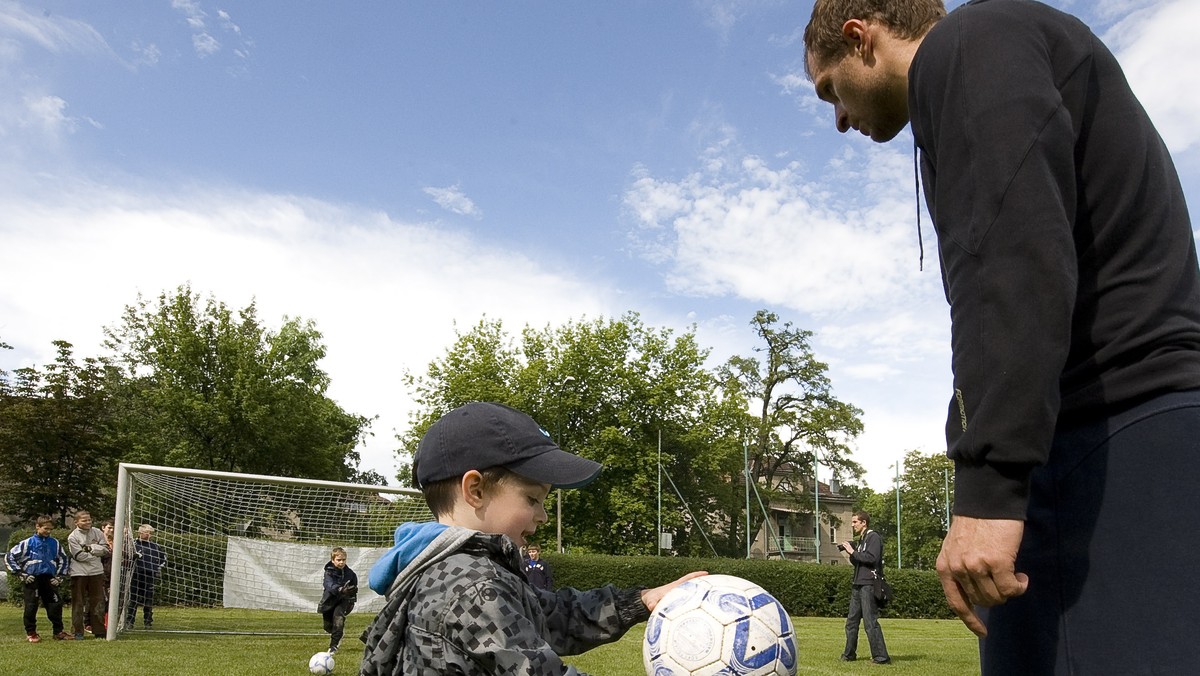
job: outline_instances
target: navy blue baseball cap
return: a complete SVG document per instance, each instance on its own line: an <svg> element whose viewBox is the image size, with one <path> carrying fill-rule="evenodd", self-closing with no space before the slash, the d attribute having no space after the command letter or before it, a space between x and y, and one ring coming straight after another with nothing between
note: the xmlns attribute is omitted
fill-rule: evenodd
<svg viewBox="0 0 1200 676"><path fill-rule="evenodd" d="M502 404L487 402L472 402L451 411L431 425L420 441L413 463L414 475L419 486L423 487L433 482L460 477L468 471L500 466L526 478L558 488L575 488L584 486L594 480L602 469L600 463L563 451L538 424L527 414Z"/></svg>

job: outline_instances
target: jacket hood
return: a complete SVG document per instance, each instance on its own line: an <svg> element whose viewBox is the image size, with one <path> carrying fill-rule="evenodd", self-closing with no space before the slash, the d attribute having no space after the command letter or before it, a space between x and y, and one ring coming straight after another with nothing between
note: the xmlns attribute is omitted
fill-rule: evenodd
<svg viewBox="0 0 1200 676"><path fill-rule="evenodd" d="M371 567L368 577L369 587L378 594L386 595L397 575L409 565L429 544L446 530L448 526L433 521L423 523L406 523L397 528L394 539L395 545Z"/></svg>

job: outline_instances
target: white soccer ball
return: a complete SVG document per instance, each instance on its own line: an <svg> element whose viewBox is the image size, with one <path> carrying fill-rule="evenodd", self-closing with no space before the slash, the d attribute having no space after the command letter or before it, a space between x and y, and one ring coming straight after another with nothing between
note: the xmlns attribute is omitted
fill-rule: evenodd
<svg viewBox="0 0 1200 676"><path fill-rule="evenodd" d="M318 652L310 658L308 667L310 672L314 674L329 674L333 673L335 666L334 658L332 654L328 652Z"/></svg>
<svg viewBox="0 0 1200 676"><path fill-rule="evenodd" d="M742 578L726 575L708 575L685 582L660 600L648 621L643 646L644 665L648 676L779 675L794 676L797 666L797 643L790 617L780 603L760 586Z"/></svg>

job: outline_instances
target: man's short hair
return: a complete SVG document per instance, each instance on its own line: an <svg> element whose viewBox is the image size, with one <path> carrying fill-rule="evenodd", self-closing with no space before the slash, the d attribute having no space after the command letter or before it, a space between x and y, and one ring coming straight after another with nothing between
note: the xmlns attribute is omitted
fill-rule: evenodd
<svg viewBox="0 0 1200 676"><path fill-rule="evenodd" d="M143 524L139 526L138 531L139 534L146 533L152 534L156 531L151 525L147 524Z"/></svg>
<svg viewBox="0 0 1200 676"><path fill-rule="evenodd" d="M806 53L805 68L811 79L810 59L818 65L827 64L839 58L849 50L842 33L842 26L850 19L870 20L881 24L899 39L912 40L923 36L937 21L947 15L943 0L816 0L810 20L804 31L804 41Z"/></svg>
<svg viewBox="0 0 1200 676"><path fill-rule="evenodd" d="M35 526L40 527L46 525L53 525L54 521L50 516L46 515L42 515L37 517L35 521Z"/></svg>
<svg viewBox="0 0 1200 676"><path fill-rule="evenodd" d="M346 555L346 551L343 547L337 546L332 548L330 558L333 559L337 554L341 554L345 559Z"/></svg>
<svg viewBox="0 0 1200 676"><path fill-rule="evenodd" d="M870 523L870 515L865 511L860 510L853 513L853 516L857 518L860 521L867 525L871 524Z"/></svg>

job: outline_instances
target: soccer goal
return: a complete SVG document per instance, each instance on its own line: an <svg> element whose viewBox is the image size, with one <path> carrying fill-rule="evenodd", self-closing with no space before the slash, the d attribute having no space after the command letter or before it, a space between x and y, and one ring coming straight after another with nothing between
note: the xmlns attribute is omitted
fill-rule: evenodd
<svg viewBox="0 0 1200 676"><path fill-rule="evenodd" d="M109 641L123 631L151 628L156 630L270 634L275 623L255 613L214 611L215 626L182 626L170 620L170 607L314 612L322 592L323 569L334 545L346 549L348 565L360 576L356 612L378 612L384 601L367 587L367 571L393 543L394 529L403 522L432 520L420 491L391 487L121 463L119 467L107 633ZM318 617L313 632L321 631Z"/></svg>

